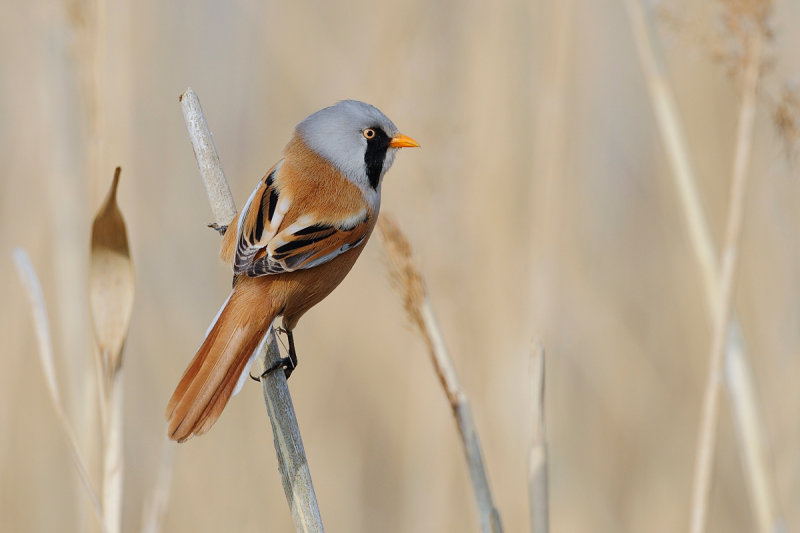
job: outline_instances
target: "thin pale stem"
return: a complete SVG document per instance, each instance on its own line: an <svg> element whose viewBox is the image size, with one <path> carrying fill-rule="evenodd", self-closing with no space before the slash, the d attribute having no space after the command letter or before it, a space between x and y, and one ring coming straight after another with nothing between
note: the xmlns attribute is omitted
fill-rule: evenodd
<svg viewBox="0 0 800 533"><path fill-rule="evenodd" d="M710 367L704 395L703 407L694 472L691 524L690 529L691 533L702 533L706 528L719 406L719 391L723 376L723 363L738 262L738 245L741 236L748 171L756 111L756 102L762 42L761 32L751 32L744 78L743 96L740 109L730 198L723 253L719 300L715 319L713 340L710 356Z"/></svg>
<svg viewBox="0 0 800 533"><path fill-rule="evenodd" d="M480 443L467 397L459 383L441 331L428 298L422 276L414 264L410 244L397 225L390 217L384 214L378 221L379 234L387 254L390 277L401 293L409 320L417 329L428 347L435 371L450 405L459 430L472 483L481 528L484 533L497 533L502 531L500 515L494 504L482 455Z"/></svg>
<svg viewBox="0 0 800 533"><path fill-rule="evenodd" d="M636 43L657 121L676 183L687 224L691 243L700 268L707 302L712 306L718 301L718 264L709 228L696 186L696 181L690 161L688 147L681 123L676 102L667 78L667 67L655 37L656 33L652 19L646 15L639 0L626 0Z"/></svg>
<svg viewBox="0 0 800 533"><path fill-rule="evenodd" d="M467 461L481 523L481 528L484 533L502 533L502 526L499 513L494 504L483 459L480 442L474 423L468 399L458 380L437 321L429 301L425 298L420 307L421 321L424 333L430 339L431 354L434 365L450 404L458 426Z"/></svg>
<svg viewBox="0 0 800 533"><path fill-rule="evenodd" d="M107 389L105 419L103 426L103 510L106 521L106 527L109 533L121 532L122 522L124 460L123 417L123 378L121 367L113 375Z"/></svg>
<svg viewBox="0 0 800 533"><path fill-rule="evenodd" d="M24 249L16 249L13 254L19 278L27 293L32 311L39 348L40 360L50 396L59 421L67 439L73 463L89 498L93 509L102 529L106 531L104 515L97 493L92 485L86 464L81 454L77 439L64 410L57 383L53 349L48 318L42 290L34 269Z"/></svg>
<svg viewBox="0 0 800 533"><path fill-rule="evenodd" d="M697 181L690 160L686 138L676 103L667 76L667 67L658 44L658 38L650 12L642 6L640 0L626 0L634 36L657 121L671 167L688 228L691 246L700 268L709 316L716 320L720 298L719 262L696 185ZM731 315L725 344L726 380L733 417L736 423L737 439L744 465L745 477L760 533L772 532L780 521L772 489L771 473L767 464L766 449L755 391L754 379L750 368L744 339L737 318Z"/></svg>
<svg viewBox="0 0 800 533"><path fill-rule="evenodd" d="M529 458L529 504L531 533L545 533L549 532L548 477L547 446L545 428L544 393L545 383L545 360L543 347L537 343L533 348L530 365L531 391L532 395L530 420L532 429Z"/></svg>

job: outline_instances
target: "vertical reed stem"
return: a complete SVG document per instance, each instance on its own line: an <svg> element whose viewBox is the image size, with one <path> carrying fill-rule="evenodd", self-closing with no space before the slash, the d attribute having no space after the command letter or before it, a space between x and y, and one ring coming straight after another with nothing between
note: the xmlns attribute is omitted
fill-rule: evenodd
<svg viewBox="0 0 800 533"><path fill-rule="evenodd" d="M284 372L271 372L261 380L267 410L273 431L275 450L286 496L297 531L310 532L323 532L324 530L298 425ZM186 124L216 223L220 226L227 226L236 215L236 208L198 98L192 89L188 89L179 97ZM267 368L280 359L280 354L274 334L272 328L262 341L258 349L263 368Z"/></svg>

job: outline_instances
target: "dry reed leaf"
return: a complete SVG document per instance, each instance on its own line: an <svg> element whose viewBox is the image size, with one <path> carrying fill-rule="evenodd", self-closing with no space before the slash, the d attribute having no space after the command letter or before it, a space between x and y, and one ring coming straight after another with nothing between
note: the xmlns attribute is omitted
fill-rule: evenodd
<svg viewBox="0 0 800 533"><path fill-rule="evenodd" d="M116 195L121 169L117 167L110 189L94 220L92 230L89 284L90 307L93 320L95 336L102 358L105 376L109 381L121 364L121 353L126 338L132 312L134 293L134 275L129 249L125 223L121 212L117 204Z"/></svg>
<svg viewBox="0 0 800 533"><path fill-rule="evenodd" d="M116 196L121 169L117 167L108 193L94 220L92 231L89 281L90 303L96 339L100 355L98 374L104 443L103 472L103 506L106 530L110 533L120 532L122 511L123 457L122 418L123 401L121 375L121 356L131 317L134 293L134 277L125 224L122 214L117 204Z"/></svg>

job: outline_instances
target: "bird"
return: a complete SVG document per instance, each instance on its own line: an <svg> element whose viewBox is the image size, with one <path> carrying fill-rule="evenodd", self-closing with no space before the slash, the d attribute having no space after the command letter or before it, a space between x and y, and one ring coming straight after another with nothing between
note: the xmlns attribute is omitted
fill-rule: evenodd
<svg viewBox="0 0 800 533"><path fill-rule="evenodd" d="M224 235L220 256L233 267L233 289L212 322L200 347L183 374L167 405L168 437L180 443L208 431L218 419L230 398L239 392L248 377L260 345L270 332L277 317L282 317L282 328L289 341L289 354L262 374L281 369L289 376L298 363L292 332L302 315L332 292L350 271L374 229L380 209L382 181L400 148L419 147L417 141L399 132L394 123L376 107L357 100L344 100L310 115L298 124L280 159L259 182L240 211L227 227L216 228Z"/></svg>

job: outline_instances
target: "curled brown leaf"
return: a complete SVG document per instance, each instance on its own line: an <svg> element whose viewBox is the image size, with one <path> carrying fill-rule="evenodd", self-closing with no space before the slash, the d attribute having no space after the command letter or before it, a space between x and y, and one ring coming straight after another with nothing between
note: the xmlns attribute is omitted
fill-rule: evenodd
<svg viewBox="0 0 800 533"><path fill-rule="evenodd" d="M96 341L100 352L105 377L109 383L121 364L121 355L129 326L133 304L134 290L134 276L125 223L116 198L121 169L117 167L109 191L94 220L92 229L89 286L89 297Z"/></svg>

